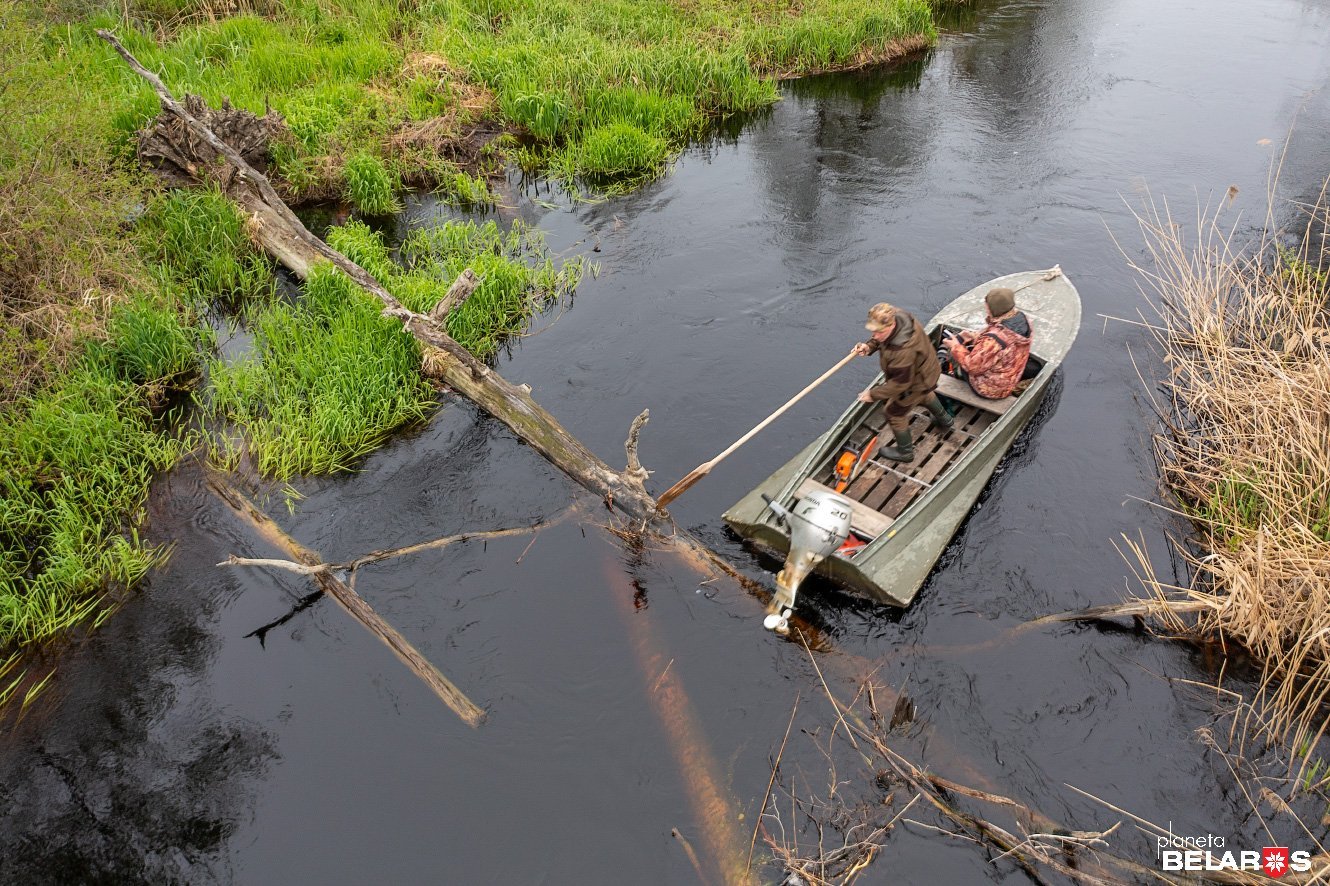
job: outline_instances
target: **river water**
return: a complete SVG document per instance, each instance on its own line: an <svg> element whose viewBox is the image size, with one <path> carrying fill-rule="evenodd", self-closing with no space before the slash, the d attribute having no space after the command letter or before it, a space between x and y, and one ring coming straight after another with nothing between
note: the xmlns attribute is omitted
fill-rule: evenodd
<svg viewBox="0 0 1330 886"><path fill-rule="evenodd" d="M1177 680L1213 681L1217 666L1192 649L1129 631L1060 624L1003 639L1004 632L1039 615L1117 601L1137 587L1114 541L1140 539L1168 578L1167 515L1141 502L1157 498L1147 410L1132 359L1152 368L1141 329L1100 316L1134 317L1143 304L1124 256L1144 256L1131 212L1148 190L1187 219L1237 186L1229 218L1264 219L1268 172L1293 128L1280 185L1286 198L1313 195L1330 166L1330 8L1311 0L1019 0L976 3L927 56L886 71L792 82L775 108L687 150L666 179L624 199L579 206L514 186L514 211L545 229L555 250L590 253L602 266L569 303L549 311L497 364L607 461L618 464L630 418L650 407L641 453L656 493L722 448L847 351L869 304L886 298L925 318L960 292L1001 273L1060 264L1082 292L1085 324L1045 410L1008 459L909 611L884 610L817 585L803 601L824 642L816 657L833 690L848 696L865 668L915 700L917 719L893 734L896 748L939 773L1004 792L1078 828L1104 828L1123 817L1065 787L1071 784L1184 835L1222 835L1231 849L1270 843L1222 761L1195 734L1215 722L1223 705ZM185 467L157 484L147 531L176 546L170 562L91 640L61 659L57 688L5 737L0 757L0 871L4 882L367 883L683 883L697 880L676 828L714 872L712 825L696 796L697 772L710 773L744 852L793 703L801 705L781 769L786 786L825 792L831 710L807 651L760 629L761 603L655 555L625 551L600 529L566 520L538 534L448 547L363 571L358 591L490 714L480 729L469 729L328 599L257 638L250 635L311 590L298 576L215 568L229 554L273 556ZM498 424L451 400L429 427L400 435L351 475L302 481L293 514L274 496L267 508L297 539L334 560L461 531L524 525L558 516L578 490ZM675 517L752 575L771 581L764 564L727 534L718 515L831 421L871 374L868 360L835 378L673 505ZM992 862L974 845L902 823L864 881L949 882L1025 879L1011 861ZM1111 839L1115 851L1153 867L1155 841L1126 823ZM865 783L843 741L832 750L840 779ZM1309 850L1311 837L1277 823L1272 837ZM437 211L423 201L398 224L428 224Z"/></svg>

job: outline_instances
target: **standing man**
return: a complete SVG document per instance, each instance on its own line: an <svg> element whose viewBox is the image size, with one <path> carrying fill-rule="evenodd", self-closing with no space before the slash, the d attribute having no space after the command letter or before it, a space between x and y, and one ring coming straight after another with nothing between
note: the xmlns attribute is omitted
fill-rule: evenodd
<svg viewBox="0 0 1330 886"><path fill-rule="evenodd" d="M1010 396L1023 375L1030 355L1032 330L1026 314L1016 309L1014 291L1008 288L994 288L986 294L987 326L978 333L967 331L944 338L943 343L955 363L962 371L959 376L968 380L972 389L983 398L1000 399Z"/></svg>
<svg viewBox="0 0 1330 886"><path fill-rule="evenodd" d="M883 382L862 392L857 398L863 403L884 402L887 421L894 434L894 448L883 439L877 455L899 462L908 462L914 458L913 440L908 429L911 411L915 406L925 405L933 417L930 428L950 429L954 421L935 394L940 368L936 353L920 322L910 314L884 302L870 308L865 328L872 334L868 341L856 345L855 352L863 357L877 352L884 377Z"/></svg>

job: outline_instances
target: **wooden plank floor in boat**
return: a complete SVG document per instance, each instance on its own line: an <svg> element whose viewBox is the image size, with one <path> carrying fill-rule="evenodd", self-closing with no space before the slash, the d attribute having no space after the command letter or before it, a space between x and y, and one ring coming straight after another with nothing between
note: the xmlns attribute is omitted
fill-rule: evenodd
<svg viewBox="0 0 1330 886"><path fill-rule="evenodd" d="M998 418L994 413L963 403L954 416L954 428L944 432L928 430L930 416L922 410L912 415L910 429L915 441L915 456L911 462L903 463L877 459L870 463L844 494L890 519L896 518L972 446L983 431ZM885 428L885 413L879 407L851 437L856 444L863 445L874 434L891 434L890 428ZM832 465L813 476L817 482L834 488Z"/></svg>

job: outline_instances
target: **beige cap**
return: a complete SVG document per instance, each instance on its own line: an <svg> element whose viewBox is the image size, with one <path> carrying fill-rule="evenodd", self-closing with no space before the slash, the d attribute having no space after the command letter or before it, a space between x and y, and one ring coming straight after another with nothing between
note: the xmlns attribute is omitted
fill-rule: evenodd
<svg viewBox="0 0 1330 886"><path fill-rule="evenodd" d="M871 307L868 312L868 318L864 327L870 331L879 331L892 325L895 320L895 308L890 303L880 302Z"/></svg>

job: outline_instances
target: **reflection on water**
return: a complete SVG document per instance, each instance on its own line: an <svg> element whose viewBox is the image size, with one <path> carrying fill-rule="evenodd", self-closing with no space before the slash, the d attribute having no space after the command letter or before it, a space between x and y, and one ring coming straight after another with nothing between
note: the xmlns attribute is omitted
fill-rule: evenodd
<svg viewBox="0 0 1330 886"><path fill-rule="evenodd" d="M1320 4L1295 0L1010 0L962 10L937 49L892 69L789 83L779 104L685 152L672 175L622 200L572 206L542 188L500 214L540 224L556 252L599 244L603 274L581 286L575 305L514 342L500 366L608 462L619 463L628 422L651 407L640 450L657 493L732 441L846 352L868 304L886 297L924 317L976 283L1016 269L1062 265L1083 296L1086 324L1040 419L1009 457L910 610L890 611L815 583L803 597L825 642L818 669L840 695L867 671L913 698L918 718L897 736L902 751L939 772L987 784L1080 828L1106 828L1120 817L1062 787L1070 783L1183 833L1225 833L1235 846L1268 839L1225 768L1194 736L1215 717L1214 699L1178 691L1172 680L1213 680L1220 660L1131 631L1064 625L1017 630L1041 614L1115 602L1133 586L1114 539L1138 537L1166 572L1168 516L1136 502L1157 494L1134 356L1147 367L1145 336L1097 315L1134 317L1140 298L1113 237L1135 258L1141 250L1127 206L1145 186L1178 205L1239 186L1232 212L1263 220L1267 167L1296 116L1282 184L1289 195L1315 194L1330 163L1330 33ZM758 602L646 550L622 580L622 549L589 518L521 538L457 545L364 570L356 589L491 715L479 731L465 728L338 608L319 600L258 638L252 635L311 591L301 577L216 569L228 553L271 556L183 471L157 489L152 534L178 542L170 567L85 647L62 664L59 692L10 734L4 754L0 862L9 880L201 882L624 882L692 882L695 874L673 831L706 848L684 764L653 699L662 676L683 693L746 837L796 695L802 728L824 741L831 712L805 649L762 632ZM296 514L268 508L301 543L337 559L468 530L525 525L557 515L576 491L569 481L473 408L450 399L430 427L400 436L354 474L302 481ZM836 376L671 506L678 519L763 582L772 568L727 537L718 515L832 421L871 373L866 362ZM897 830L872 881L972 882L1020 872L924 831ZM826 757L792 743L782 769L824 778ZM1153 843L1122 828L1113 849L1152 866ZM394 233L447 215L423 198L391 226ZM1301 849L1307 836L1275 830L1275 838ZM659 654L634 652L644 636Z"/></svg>
<svg viewBox="0 0 1330 886"><path fill-rule="evenodd" d="M201 595L188 575L201 564L178 561L154 576L144 593L152 605L129 604L94 639L60 664L58 686L8 736L12 752L0 758L0 805L4 810L0 841L0 867L9 883L127 883L224 882L230 879L225 848L250 814L255 785L279 754L270 728L237 715L197 690L224 639L212 633L210 621L227 596L224 587ZM186 491L153 519L188 524L199 500ZM175 482L188 489L187 469Z"/></svg>

